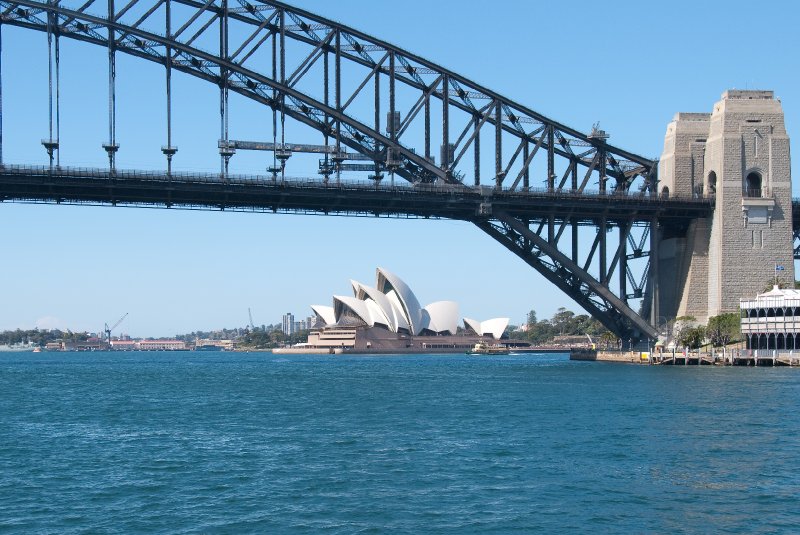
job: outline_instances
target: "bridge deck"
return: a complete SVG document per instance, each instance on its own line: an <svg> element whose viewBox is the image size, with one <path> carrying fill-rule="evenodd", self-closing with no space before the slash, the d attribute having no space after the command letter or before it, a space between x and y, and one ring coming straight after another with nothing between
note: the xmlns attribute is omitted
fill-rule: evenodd
<svg viewBox="0 0 800 535"><path fill-rule="evenodd" d="M106 169L80 168L56 168L7 165L0 167L0 200L26 202L97 204L225 210L237 210L375 216L442 218L469 221L489 217L498 210L523 219L553 218L558 221L568 218L575 222L590 225L600 219L648 223L654 216L665 222L683 223L710 214L713 204L707 199L669 199L631 194L597 194L539 190L518 191L500 190L487 187L474 188L458 185L408 184L398 185L331 181L326 183L318 179L274 179L264 176L231 175L223 179L220 175L119 170L112 174Z"/></svg>

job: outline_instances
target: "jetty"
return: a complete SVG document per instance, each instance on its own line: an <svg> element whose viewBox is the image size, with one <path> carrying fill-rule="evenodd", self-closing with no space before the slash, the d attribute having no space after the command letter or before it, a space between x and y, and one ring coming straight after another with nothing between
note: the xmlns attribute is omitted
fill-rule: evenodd
<svg viewBox="0 0 800 535"><path fill-rule="evenodd" d="M800 367L800 350L797 355L792 351L762 350L699 351L679 352L622 351L608 350L580 349L576 348L570 351L570 360L627 363L646 365L699 366L703 365L757 367L774 367L779 366Z"/></svg>

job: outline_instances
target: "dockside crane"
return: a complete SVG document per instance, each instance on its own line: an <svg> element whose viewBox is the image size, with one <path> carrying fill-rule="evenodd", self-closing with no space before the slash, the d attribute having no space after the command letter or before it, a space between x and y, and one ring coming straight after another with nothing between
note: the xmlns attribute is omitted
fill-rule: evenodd
<svg viewBox="0 0 800 535"><path fill-rule="evenodd" d="M122 323L123 320L127 317L128 313L126 312L113 326L109 328L108 324L106 322L104 328L106 340L109 345L111 344L111 332Z"/></svg>

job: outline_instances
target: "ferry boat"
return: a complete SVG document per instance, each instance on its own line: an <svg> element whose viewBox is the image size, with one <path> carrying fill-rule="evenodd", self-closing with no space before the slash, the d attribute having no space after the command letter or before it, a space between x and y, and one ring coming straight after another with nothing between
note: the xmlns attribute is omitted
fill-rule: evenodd
<svg viewBox="0 0 800 535"><path fill-rule="evenodd" d="M474 345L472 349L466 352L467 355L505 355L510 353L508 347L500 345L489 345L484 342L479 342Z"/></svg>

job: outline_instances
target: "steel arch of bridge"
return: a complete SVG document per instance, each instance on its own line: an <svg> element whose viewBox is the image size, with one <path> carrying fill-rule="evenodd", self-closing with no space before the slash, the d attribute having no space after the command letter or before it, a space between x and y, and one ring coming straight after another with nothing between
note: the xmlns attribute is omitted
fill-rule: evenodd
<svg viewBox="0 0 800 535"><path fill-rule="evenodd" d="M67 37L109 49L109 140L104 146L109 156L110 175L115 174L115 56L118 51L166 66L168 110L170 105L170 75L174 69L219 86L221 180L226 180L228 162L237 150L258 149L272 151L274 163L270 170L276 181L293 152L320 153L320 172L326 181L344 171L370 169L377 186L387 173L415 184L447 184L486 191L486 200L469 220L527 262L621 338L656 337L656 330L644 317L657 308L656 263L647 259L658 243L658 215L644 218L634 210L624 218L595 214L588 223L577 208L522 217L492 206L492 192L532 190L531 179L539 178L549 192L657 196L656 163L611 145L601 130L584 135L420 57L338 23L279 2L239 0L130 0L120 7L114 1L75 3L57 0L0 0L0 23L46 32L54 48L57 74L58 38ZM230 139L228 132L228 94L232 91L269 107L273 112L273 142L249 142ZM282 125L287 117L321 133L324 144L295 144L286 142ZM578 255L578 226L587 224L597 229L589 254ZM481 183L481 155L486 152L487 137L494 168L487 187ZM371 84L374 97L366 120L353 112L355 102L365 99ZM177 148L172 146L170 116L168 112L166 153L169 169ZM343 70L361 68L360 83L345 91L349 79ZM640 277L635 277L627 262L640 259L648 263ZM55 139L52 133L45 146L52 157L58 154L57 125ZM559 242L571 227L571 251L561 252ZM607 252L607 235L614 229L618 234L616 249ZM628 303L629 298L643 300L639 314ZM253 66L254 58L266 59L267 71ZM441 136L438 164L434 150L436 133ZM309 79L321 68L322 74L308 90ZM638 226L649 230L635 237L632 229ZM199 45L214 42L214 52ZM589 272L596 263L597 276ZM610 283L616 279L617 294Z"/></svg>

